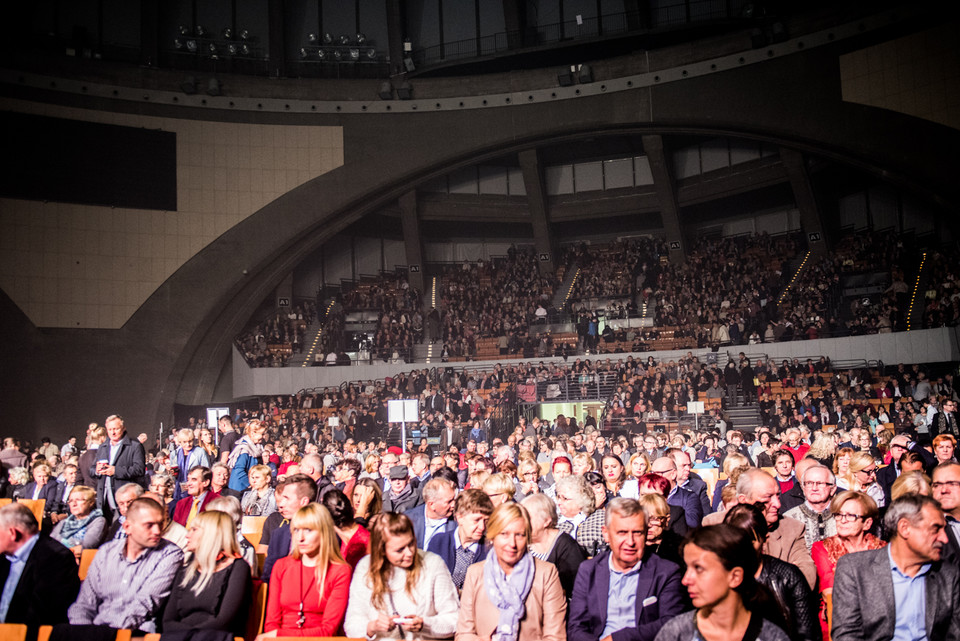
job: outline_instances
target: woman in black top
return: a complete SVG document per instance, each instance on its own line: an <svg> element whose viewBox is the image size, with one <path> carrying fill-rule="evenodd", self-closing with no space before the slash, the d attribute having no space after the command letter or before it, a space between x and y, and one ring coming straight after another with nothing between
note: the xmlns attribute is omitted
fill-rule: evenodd
<svg viewBox="0 0 960 641"><path fill-rule="evenodd" d="M197 629L223 630L237 637L246 634L246 621L252 597L252 584L249 565L242 559L236 537L234 523L230 516L223 512L209 510L195 516L188 531L186 551L189 553L185 564L177 573L169 599L165 607L162 624L163 632Z"/></svg>
<svg viewBox="0 0 960 641"><path fill-rule="evenodd" d="M532 527L530 550L536 558L554 564L557 568L561 584L568 600L571 598L576 576L580 565L586 557L575 539L557 529L558 513L554 501L544 494L534 494L525 498L521 503L529 512Z"/></svg>

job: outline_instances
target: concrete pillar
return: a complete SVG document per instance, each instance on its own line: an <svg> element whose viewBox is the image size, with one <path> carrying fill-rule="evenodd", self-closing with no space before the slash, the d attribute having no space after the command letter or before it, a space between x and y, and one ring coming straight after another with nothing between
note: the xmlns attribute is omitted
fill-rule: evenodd
<svg viewBox="0 0 960 641"><path fill-rule="evenodd" d="M520 152L519 157L531 218L540 274L547 275L554 271L553 244L548 221L548 207L545 187L542 173L542 169L536 148Z"/></svg>
<svg viewBox="0 0 960 641"><path fill-rule="evenodd" d="M390 65L390 76L396 76L407 72L404 64L403 37L403 10L401 4L401 0L387 0L387 9L388 51Z"/></svg>
<svg viewBox="0 0 960 641"><path fill-rule="evenodd" d="M285 63L285 56L284 4L283 0L268 0L268 72L270 77L282 77L286 76Z"/></svg>
<svg viewBox="0 0 960 641"><path fill-rule="evenodd" d="M780 156L788 175L800 215L801 226L807 240L808 248L813 256L825 254L829 248L820 210L810 179L803 154L798 151L787 148L780 148Z"/></svg>
<svg viewBox="0 0 960 641"><path fill-rule="evenodd" d="M670 262L682 262L686 257L686 245L681 226L676 190L671 161L664 147L662 136L657 135L646 135L642 137L643 146L649 162L656 192L659 200L662 220L664 226L665 238L669 251Z"/></svg>
<svg viewBox="0 0 960 641"><path fill-rule="evenodd" d="M416 191L412 190L400 196L399 201L403 236L408 267L408 279L411 287L415 288L426 294L424 287L422 242L419 230Z"/></svg>

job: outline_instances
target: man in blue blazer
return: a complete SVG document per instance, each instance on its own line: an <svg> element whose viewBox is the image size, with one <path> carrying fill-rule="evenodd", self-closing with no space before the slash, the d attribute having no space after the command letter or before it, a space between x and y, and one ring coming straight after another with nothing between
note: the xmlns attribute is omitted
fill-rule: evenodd
<svg viewBox="0 0 960 641"><path fill-rule="evenodd" d="M112 415L105 420L105 428L109 439L99 446L94 464L89 471L91 477L97 479L97 507L107 513L108 511L116 517L118 513L115 497L116 490L126 483L136 483L142 487L146 487L145 468L145 450L140 442L127 436L122 416Z"/></svg>
<svg viewBox="0 0 960 641"><path fill-rule="evenodd" d="M484 560L486 553L484 537L487 522L494 508L490 499L483 491L475 488L466 490L457 497L455 511L456 527L437 534L430 541L428 550L439 555L446 564L458 589L462 589L467 569L471 564Z"/></svg>
<svg viewBox="0 0 960 641"><path fill-rule="evenodd" d="M456 493L456 485L448 479L439 477L431 479L424 484L422 491L423 503L404 512L412 520L418 548L426 551L432 538L442 532L446 532L454 529L456 524L451 517L454 512Z"/></svg>
<svg viewBox="0 0 960 641"><path fill-rule="evenodd" d="M596 641L609 638L615 641L653 641L664 623L686 610L685 591L681 583L681 572L678 566L651 553L644 556L647 526L645 516L637 500L617 497L608 503L603 533L609 548L581 565L575 582L569 610L568 641Z"/></svg>

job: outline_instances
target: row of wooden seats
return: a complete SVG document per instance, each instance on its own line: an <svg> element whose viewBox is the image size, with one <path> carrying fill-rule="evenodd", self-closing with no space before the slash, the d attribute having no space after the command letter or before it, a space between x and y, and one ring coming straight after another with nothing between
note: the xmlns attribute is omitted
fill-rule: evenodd
<svg viewBox="0 0 960 641"><path fill-rule="evenodd" d="M34 515L38 522L42 522L43 518L46 500L42 499L32 500L34 499L18 499L17 502L20 503L29 508ZM12 499L0 499L0 507L4 506L12 502Z"/></svg>

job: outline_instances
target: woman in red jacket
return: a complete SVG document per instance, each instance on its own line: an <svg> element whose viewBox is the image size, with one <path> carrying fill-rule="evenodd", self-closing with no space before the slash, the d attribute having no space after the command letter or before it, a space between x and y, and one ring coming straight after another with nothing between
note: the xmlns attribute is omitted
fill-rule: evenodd
<svg viewBox="0 0 960 641"><path fill-rule="evenodd" d="M272 570L264 628L265 632L257 637L257 641L273 637L304 636L337 636L340 632L347 605L352 571L341 555L331 517L327 509L312 502L299 510L291 521L292 548L291 555L278 561Z"/></svg>

